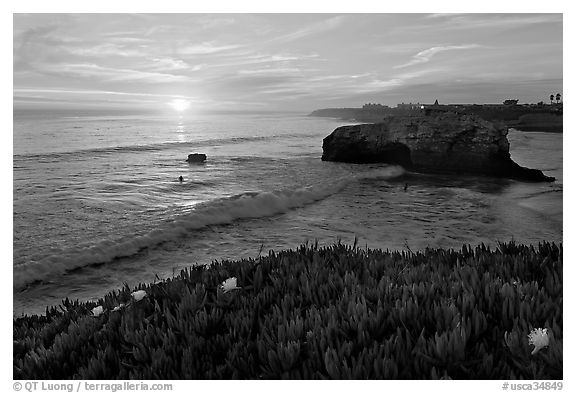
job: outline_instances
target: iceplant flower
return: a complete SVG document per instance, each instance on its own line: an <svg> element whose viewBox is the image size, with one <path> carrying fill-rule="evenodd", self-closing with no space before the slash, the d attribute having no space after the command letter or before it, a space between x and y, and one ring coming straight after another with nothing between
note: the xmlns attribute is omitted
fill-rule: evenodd
<svg viewBox="0 0 576 393"><path fill-rule="evenodd" d="M543 328L539 328L533 330L528 336L530 345L534 345L534 348L531 354L534 355L541 349L549 345L549 337L547 333L547 328L541 329Z"/></svg>
<svg viewBox="0 0 576 393"><path fill-rule="evenodd" d="M94 317L97 317L101 315L104 311L102 306L97 306L91 310Z"/></svg>
<svg viewBox="0 0 576 393"><path fill-rule="evenodd" d="M146 291L142 290L139 290L132 293L131 294L132 298L137 302L141 301L147 295Z"/></svg>
<svg viewBox="0 0 576 393"><path fill-rule="evenodd" d="M122 303L120 304L113 309L112 308L112 312L114 312L118 311L124 307L124 304Z"/></svg>
<svg viewBox="0 0 576 393"><path fill-rule="evenodd" d="M232 290L240 289L241 288L237 286L237 279L236 277L233 277L229 278L223 282L222 283L220 287L221 287L224 293L226 293Z"/></svg>

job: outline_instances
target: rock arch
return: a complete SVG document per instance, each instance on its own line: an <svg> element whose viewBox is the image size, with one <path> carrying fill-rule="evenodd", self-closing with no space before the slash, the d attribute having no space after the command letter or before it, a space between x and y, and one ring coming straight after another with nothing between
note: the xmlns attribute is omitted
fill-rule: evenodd
<svg viewBox="0 0 576 393"><path fill-rule="evenodd" d="M400 165L405 168L408 169L412 168L413 164L412 161L410 148L406 145L402 143L398 142L392 142L386 144L380 149L379 153L380 159L378 162Z"/></svg>

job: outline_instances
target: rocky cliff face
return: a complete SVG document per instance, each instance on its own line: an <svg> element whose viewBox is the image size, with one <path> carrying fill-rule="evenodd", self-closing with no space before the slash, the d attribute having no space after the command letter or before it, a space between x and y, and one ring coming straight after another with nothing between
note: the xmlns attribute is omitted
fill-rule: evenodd
<svg viewBox="0 0 576 393"><path fill-rule="evenodd" d="M382 163L399 164L410 170L422 172L441 172L479 174L533 181L553 181L554 178L546 176L539 170L523 168L511 160L509 152L509 143L507 139L507 128L504 124L493 123L472 115L465 115L453 113L441 113L429 116L391 117L378 124L365 124L340 127L323 140L323 153L322 160L356 163Z"/></svg>

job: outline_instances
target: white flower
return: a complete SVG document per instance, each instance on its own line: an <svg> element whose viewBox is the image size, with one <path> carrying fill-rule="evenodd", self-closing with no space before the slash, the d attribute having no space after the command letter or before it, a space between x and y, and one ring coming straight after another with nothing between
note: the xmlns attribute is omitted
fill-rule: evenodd
<svg viewBox="0 0 576 393"><path fill-rule="evenodd" d="M230 278L229 278L223 282L222 281L221 287L224 293L226 293L229 291L239 289L241 288L237 286L237 279L236 277L232 277Z"/></svg>
<svg viewBox="0 0 576 393"><path fill-rule="evenodd" d="M102 306L98 306L94 308L93 307L92 312L93 316L96 317L100 316L104 311Z"/></svg>
<svg viewBox="0 0 576 393"><path fill-rule="evenodd" d="M529 340L529 344L534 345L534 349L530 354L534 355L541 349L549 345L549 338L547 333L547 329L538 328L533 330L528 336Z"/></svg>
<svg viewBox="0 0 576 393"><path fill-rule="evenodd" d="M137 302L141 301L143 298L147 296L147 293L143 290L139 290L132 293L131 294L132 298Z"/></svg>
<svg viewBox="0 0 576 393"><path fill-rule="evenodd" d="M125 305L122 303L120 304L113 309L112 312L114 312L118 311L124 307Z"/></svg>

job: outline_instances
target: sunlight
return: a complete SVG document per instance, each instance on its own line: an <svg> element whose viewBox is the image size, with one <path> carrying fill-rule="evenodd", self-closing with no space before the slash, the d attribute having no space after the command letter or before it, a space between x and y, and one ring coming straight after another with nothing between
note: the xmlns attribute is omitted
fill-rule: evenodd
<svg viewBox="0 0 576 393"><path fill-rule="evenodd" d="M173 99L173 100L169 102L169 104L172 108L178 112L182 112L189 108L190 104L190 101L183 99Z"/></svg>

